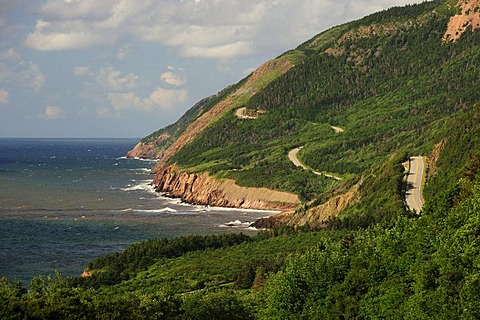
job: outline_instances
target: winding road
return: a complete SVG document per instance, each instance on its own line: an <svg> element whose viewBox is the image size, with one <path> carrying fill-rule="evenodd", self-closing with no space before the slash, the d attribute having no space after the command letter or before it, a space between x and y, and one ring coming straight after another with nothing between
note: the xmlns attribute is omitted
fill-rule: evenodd
<svg viewBox="0 0 480 320"><path fill-rule="evenodd" d="M236 114L237 118L242 119L256 119L257 117L247 115L247 108L245 107L243 107L236 110Z"/></svg>
<svg viewBox="0 0 480 320"><path fill-rule="evenodd" d="M302 146L303 147L299 147L292 150L288 153L288 157L289 159L295 166L303 168L305 170L310 171L316 175L321 175L329 178L339 181L343 179L340 177L325 173L321 172L315 171L305 165L298 159L298 155L299 151L304 147ZM334 126L330 126L335 133L343 133L345 129L338 127Z"/></svg>
<svg viewBox="0 0 480 320"><path fill-rule="evenodd" d="M424 158L420 156L415 157L411 157L409 163L409 173L407 179L406 202L407 205L410 210L420 214L423 207L422 187L425 168Z"/></svg>
<svg viewBox="0 0 480 320"><path fill-rule="evenodd" d="M292 150L288 153L288 157L289 159L295 166L300 167L306 170L310 171L316 175L320 175L337 180L338 181L342 180L342 178L332 175L312 170L303 164L298 158L298 152L304 147L299 147Z"/></svg>

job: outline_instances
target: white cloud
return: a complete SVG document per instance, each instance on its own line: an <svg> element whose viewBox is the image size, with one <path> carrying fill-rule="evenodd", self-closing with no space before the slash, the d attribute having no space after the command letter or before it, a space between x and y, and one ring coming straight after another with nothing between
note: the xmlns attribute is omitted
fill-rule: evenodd
<svg viewBox="0 0 480 320"><path fill-rule="evenodd" d="M43 114L42 115L43 118L49 120L54 120L59 119L66 118L66 112L62 109L56 106L46 106L46 107Z"/></svg>
<svg viewBox="0 0 480 320"><path fill-rule="evenodd" d="M77 66L79 67L74 67L73 70L74 75L81 76L94 76L94 72L87 66Z"/></svg>
<svg viewBox="0 0 480 320"><path fill-rule="evenodd" d="M46 80L45 76L37 64L27 61L22 61L20 64L20 69L24 69L16 77L23 86L30 87L37 92L44 86Z"/></svg>
<svg viewBox="0 0 480 320"><path fill-rule="evenodd" d="M240 41L241 42L231 43L223 45L211 47L200 47L192 46L183 48L182 52L184 56L191 57L216 58L232 58L240 56L248 56L254 54L255 51L251 43Z"/></svg>
<svg viewBox="0 0 480 320"><path fill-rule="evenodd" d="M132 92L126 93L111 93L107 96L110 102L116 111L129 110L139 110L147 112L154 110L167 110L180 105L186 102L188 98L187 90L173 90L161 88L156 88L147 98L141 98Z"/></svg>
<svg viewBox="0 0 480 320"><path fill-rule="evenodd" d="M53 50L81 49L116 44L118 40L132 38L150 42L158 42L178 49L181 54L188 57L217 58L230 58L253 55L264 50L284 50L295 46L327 28L390 6L411 3L411 0L269 0L259 1L255 0L167 1L158 2L151 0L138 1L122 0L62 0L49 0L41 6L42 20L38 20L34 30L27 36L25 44L31 48L44 51ZM129 51L120 49L117 53L117 58L122 60Z"/></svg>
<svg viewBox="0 0 480 320"><path fill-rule="evenodd" d="M7 50L0 52L0 83L11 84L29 89L37 92L44 86L46 79L45 75L37 64L24 59L20 53L16 50L11 48Z"/></svg>
<svg viewBox="0 0 480 320"><path fill-rule="evenodd" d="M121 72L110 67L105 68L101 68L98 75L96 80L99 84L107 87L111 90L118 91L124 91L133 89L137 87L139 80L139 76L132 73L128 74L129 75L122 76Z"/></svg>
<svg viewBox="0 0 480 320"><path fill-rule="evenodd" d="M96 113L98 117L102 118L111 119L120 118L121 116L120 112L112 110L108 108L104 107L101 107L96 109Z"/></svg>
<svg viewBox="0 0 480 320"><path fill-rule="evenodd" d="M183 90L172 90L160 88L157 88L150 96L148 99L155 106L157 106L162 109L170 109L181 104L185 103L188 98L188 94L187 90L181 89Z"/></svg>
<svg viewBox="0 0 480 320"><path fill-rule="evenodd" d="M119 61L124 60L128 55L130 53L131 47L127 45L126 45L117 49L117 54L116 56Z"/></svg>
<svg viewBox="0 0 480 320"><path fill-rule="evenodd" d="M7 105L9 101L9 92L8 90L4 88L0 88L0 104Z"/></svg>
<svg viewBox="0 0 480 320"><path fill-rule="evenodd" d="M186 79L182 76L177 74L172 71L166 71L168 72L164 72L160 75L160 79L166 83L175 86L180 86L185 84L186 83ZM173 69L167 68L170 70L175 70Z"/></svg>
<svg viewBox="0 0 480 320"><path fill-rule="evenodd" d="M97 28L93 25L80 21L62 22L48 22L38 19L35 30L28 35L25 41L25 45L30 48L42 51L79 50L99 46L112 45L115 41L115 33L109 35L105 32Z"/></svg>
<svg viewBox="0 0 480 320"><path fill-rule="evenodd" d="M18 62L22 60L21 55L15 49L11 48L8 49L8 50L1 52L0 53L0 61L7 61L11 63Z"/></svg>

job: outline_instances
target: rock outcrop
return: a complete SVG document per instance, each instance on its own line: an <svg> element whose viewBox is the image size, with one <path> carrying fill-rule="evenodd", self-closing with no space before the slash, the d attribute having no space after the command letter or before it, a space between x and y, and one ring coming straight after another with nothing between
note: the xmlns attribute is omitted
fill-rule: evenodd
<svg viewBox="0 0 480 320"><path fill-rule="evenodd" d="M462 0L458 2L461 7L461 14L456 15L450 18L446 33L444 34L443 41L457 41L466 30L470 27L474 30L480 27L480 0Z"/></svg>
<svg viewBox="0 0 480 320"><path fill-rule="evenodd" d="M327 222L331 218L336 217L349 206L356 203L360 200L359 183L345 193L334 197L320 205L307 210L304 214L296 214L288 221L288 225L299 227L306 225L317 227L321 226Z"/></svg>
<svg viewBox="0 0 480 320"><path fill-rule="evenodd" d="M439 142L439 143L435 144L433 148L429 157L427 157L426 162L426 172L427 180L436 175L438 170L437 163L437 161L441 153L444 149L446 145L447 141L446 137Z"/></svg>
<svg viewBox="0 0 480 320"><path fill-rule="evenodd" d="M222 180L218 180L211 177L205 173L199 173L177 172L174 167L163 167L158 170L154 182L155 187L157 191L173 197L180 198L187 203L204 205L252 209L277 210L284 210L294 208L301 203L297 195L286 192L275 191L264 188L249 188L236 185L235 181L226 179Z"/></svg>
<svg viewBox="0 0 480 320"><path fill-rule="evenodd" d="M132 158L155 159L160 159L163 153L158 146L164 141L171 137L167 134L163 134L158 137L154 140L152 140L145 142L140 142L136 144L134 148L127 153L127 158Z"/></svg>
<svg viewBox="0 0 480 320"><path fill-rule="evenodd" d="M268 229L279 228L288 224L288 222L292 217L295 213L295 211L291 210L289 211L284 211L280 213L271 216L258 219L253 223L250 226L259 229Z"/></svg>
<svg viewBox="0 0 480 320"><path fill-rule="evenodd" d="M349 206L359 202L360 200L360 193L359 188L362 182L360 182L345 193L334 197L322 204L308 209L304 212L298 211L286 211L264 218L259 219L252 224L252 227L259 228L268 228L266 229L276 228L287 225L296 228L306 226L313 228L321 228L331 218L336 217Z"/></svg>

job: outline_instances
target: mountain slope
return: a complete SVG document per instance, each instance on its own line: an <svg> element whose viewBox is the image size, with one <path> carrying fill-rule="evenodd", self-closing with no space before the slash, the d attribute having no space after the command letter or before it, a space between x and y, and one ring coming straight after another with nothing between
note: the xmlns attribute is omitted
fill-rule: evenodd
<svg viewBox="0 0 480 320"><path fill-rule="evenodd" d="M451 133L443 130L472 110L479 100L476 84L480 75L478 63L480 52L478 32L472 32L476 27L477 0L465 1L436 1L388 10L328 30L274 60L268 62L225 94L207 111L190 122L162 153L154 182L159 192L170 192L182 197L182 190L175 190L175 186L165 184L165 172L169 172L169 179L178 174L187 180L202 173L206 185L233 179L237 185L248 188L265 188L298 195L304 204L295 213L281 220L295 226L306 224L319 227L343 211L346 220L362 216L360 224L386 220L398 214L406 214L402 193L403 170L401 164L411 154L429 155L436 144L446 139ZM314 171L330 173L343 179L337 180L317 175L291 164L287 156L290 151L301 146L299 159ZM465 28L454 38L448 35L454 28L452 22L465 21ZM256 117L242 118L235 114L240 107ZM330 126L339 126L345 131L337 134ZM372 189L376 192L374 202L368 202ZM194 192L202 193L202 185L197 185ZM213 193L225 192L220 186ZM208 199L206 193L196 198ZM245 203L242 198L233 203ZM198 203L209 204L207 200Z"/></svg>

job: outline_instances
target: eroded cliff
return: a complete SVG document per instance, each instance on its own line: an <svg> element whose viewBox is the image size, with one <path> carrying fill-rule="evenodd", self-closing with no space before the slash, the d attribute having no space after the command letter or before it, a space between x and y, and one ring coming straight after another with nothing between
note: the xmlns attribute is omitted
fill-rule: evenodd
<svg viewBox="0 0 480 320"><path fill-rule="evenodd" d="M444 34L443 41L457 41L470 26L474 30L480 28L480 0L461 0L458 4L461 9L461 13L451 17L448 25L446 33Z"/></svg>
<svg viewBox="0 0 480 320"><path fill-rule="evenodd" d="M345 193L338 195L319 205L306 209L294 211L295 210L286 211L264 218L259 219L251 226L258 228L277 228L286 225L296 228L306 226L313 228L318 228L324 226L329 219L336 217L348 207L359 202L361 198L359 188L361 184L360 182Z"/></svg>
<svg viewBox="0 0 480 320"><path fill-rule="evenodd" d="M265 188L248 188L236 185L233 180L218 180L205 173L192 173L176 171L174 167L167 167L159 168L154 180L156 191L161 192L173 197L180 198L187 203L204 205L239 208L250 209L285 210L295 208L301 203L297 195L290 193L270 190Z"/></svg>
<svg viewBox="0 0 480 320"><path fill-rule="evenodd" d="M142 142L137 143L133 149L128 152L126 156L129 158L133 158L156 159L160 159L163 153L161 149L157 147L171 136L167 134L163 134L158 137L154 140L151 140L146 142Z"/></svg>

